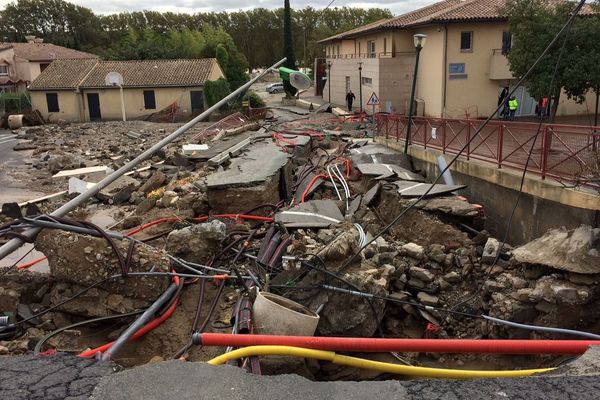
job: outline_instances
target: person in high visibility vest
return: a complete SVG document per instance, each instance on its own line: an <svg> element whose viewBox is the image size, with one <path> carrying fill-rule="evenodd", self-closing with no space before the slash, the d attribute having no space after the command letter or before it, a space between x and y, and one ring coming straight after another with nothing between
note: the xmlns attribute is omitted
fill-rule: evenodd
<svg viewBox="0 0 600 400"><path fill-rule="evenodd" d="M508 102L509 112L509 118L511 121L515 119L515 114L518 109L519 105L518 100L513 96L511 96Z"/></svg>

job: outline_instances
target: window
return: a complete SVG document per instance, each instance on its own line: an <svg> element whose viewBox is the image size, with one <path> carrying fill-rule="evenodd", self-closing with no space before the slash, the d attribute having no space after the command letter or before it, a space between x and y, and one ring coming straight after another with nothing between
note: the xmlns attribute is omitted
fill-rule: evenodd
<svg viewBox="0 0 600 400"><path fill-rule="evenodd" d="M364 77L362 77L362 84L366 86L372 86L372 78Z"/></svg>
<svg viewBox="0 0 600 400"><path fill-rule="evenodd" d="M49 114L50 113L55 112L60 112L59 108L58 97L57 93L46 93L47 106Z"/></svg>
<svg viewBox="0 0 600 400"><path fill-rule="evenodd" d="M375 52L376 47L375 46L375 41L368 41L367 44L367 49L368 55L366 55L370 58L374 58L376 53Z"/></svg>
<svg viewBox="0 0 600 400"><path fill-rule="evenodd" d="M143 92L145 109L156 109L155 94L154 90L144 90Z"/></svg>
<svg viewBox="0 0 600 400"><path fill-rule="evenodd" d="M0 65L0 76L7 76L8 74L8 66L6 65Z"/></svg>
<svg viewBox="0 0 600 400"><path fill-rule="evenodd" d="M361 42L359 42L358 45L358 52L360 56L361 53Z"/></svg>
<svg viewBox="0 0 600 400"><path fill-rule="evenodd" d="M340 47L341 46L337 45L337 54L339 57L340 53Z"/></svg>
<svg viewBox="0 0 600 400"><path fill-rule="evenodd" d="M503 31L502 36L502 54L504 55L508 54L512 46L512 36L511 32L505 31Z"/></svg>
<svg viewBox="0 0 600 400"><path fill-rule="evenodd" d="M473 49L473 33L472 31L469 31L465 32L461 32L460 50L464 52L472 51Z"/></svg>

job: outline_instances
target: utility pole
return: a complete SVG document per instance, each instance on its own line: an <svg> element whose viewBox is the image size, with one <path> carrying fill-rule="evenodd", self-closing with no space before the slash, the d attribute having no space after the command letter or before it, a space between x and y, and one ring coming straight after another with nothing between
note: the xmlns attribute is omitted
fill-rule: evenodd
<svg viewBox="0 0 600 400"><path fill-rule="evenodd" d="M360 111L361 113L363 112L363 108L362 89L362 62L358 62L359 68L358 66L359 74L359 97Z"/></svg>

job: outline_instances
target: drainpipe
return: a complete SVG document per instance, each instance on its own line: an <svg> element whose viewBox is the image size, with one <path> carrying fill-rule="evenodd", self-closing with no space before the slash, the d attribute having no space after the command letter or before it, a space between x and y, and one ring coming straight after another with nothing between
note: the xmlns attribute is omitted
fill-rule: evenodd
<svg viewBox="0 0 600 400"><path fill-rule="evenodd" d="M443 78L442 97L442 117L446 119L447 113L446 114L447 81L447 53L448 47L447 43L448 33L447 25L444 25L443 30L444 28L444 37L443 66L442 74Z"/></svg>

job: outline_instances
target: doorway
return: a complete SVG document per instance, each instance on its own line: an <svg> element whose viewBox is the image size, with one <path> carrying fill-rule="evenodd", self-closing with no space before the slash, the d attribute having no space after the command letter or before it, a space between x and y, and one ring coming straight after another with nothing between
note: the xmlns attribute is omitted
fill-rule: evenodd
<svg viewBox="0 0 600 400"><path fill-rule="evenodd" d="M203 92L201 91L191 91L190 93L191 103L191 107L192 113L199 111L203 111L204 110L203 99Z"/></svg>
<svg viewBox="0 0 600 400"><path fill-rule="evenodd" d="M101 114L99 98L99 94L97 93L88 93L87 96L88 105L90 121L97 121L101 120Z"/></svg>
<svg viewBox="0 0 600 400"><path fill-rule="evenodd" d="M350 77L348 76L346 76L346 92L347 94L350 90Z"/></svg>

